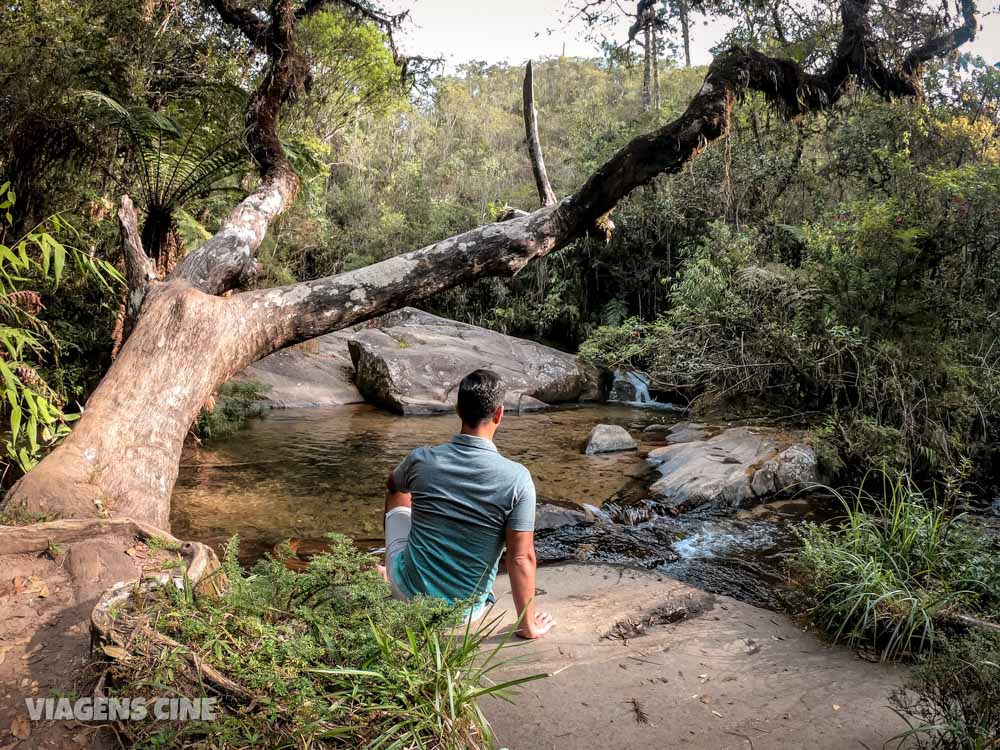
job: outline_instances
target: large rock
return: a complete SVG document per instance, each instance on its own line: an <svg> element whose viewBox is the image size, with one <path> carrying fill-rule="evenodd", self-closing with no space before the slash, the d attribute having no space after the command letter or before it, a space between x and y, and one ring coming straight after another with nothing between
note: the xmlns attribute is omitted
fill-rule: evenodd
<svg viewBox="0 0 1000 750"><path fill-rule="evenodd" d="M747 507L775 496L802 489L818 481L816 456L811 446L796 442L785 434L762 428L737 427L725 430L712 438L668 445L651 451L646 459L657 467L662 476L650 489L662 504L673 510L684 511L707 505L723 508Z"/></svg>
<svg viewBox="0 0 1000 750"><path fill-rule="evenodd" d="M638 444L623 427L617 425L599 424L592 429L587 439L584 450L587 455L634 450L638 448Z"/></svg>
<svg viewBox="0 0 1000 750"><path fill-rule="evenodd" d="M367 328L350 336L349 349L356 373L357 386L367 401L401 414L427 414L451 410L454 406L460 380L478 367L494 370L504 379L508 389L508 410L540 408L546 404L595 399L597 395L597 373L574 356L534 342L508 336L475 326L442 318L411 308L405 308L380 319L376 327Z"/></svg>
<svg viewBox="0 0 1000 750"><path fill-rule="evenodd" d="M348 338L352 335L350 330L327 335L275 353L250 366L236 377L258 381L271 387L264 398L273 408L326 407L364 402L363 398L353 381L354 370L348 349Z"/></svg>

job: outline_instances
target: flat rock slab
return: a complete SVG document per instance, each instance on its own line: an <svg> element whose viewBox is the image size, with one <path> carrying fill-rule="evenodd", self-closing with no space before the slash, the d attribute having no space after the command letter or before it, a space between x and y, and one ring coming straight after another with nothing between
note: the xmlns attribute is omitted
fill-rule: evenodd
<svg viewBox="0 0 1000 750"><path fill-rule="evenodd" d="M429 414L449 411L454 408L459 384L464 376L476 369L485 368L497 372L508 386L507 410L544 408L546 404L595 399L597 395L597 373L572 355L528 340L515 338L475 326L442 318L411 308L404 308L379 319L377 326L356 332L350 338L349 347L356 374L357 387L368 402L401 414Z"/></svg>
<svg viewBox="0 0 1000 750"><path fill-rule="evenodd" d="M672 510L685 511L706 505L729 509L747 507L781 494L803 489L818 482L817 462L813 448L796 440L795 436L764 428L737 427L725 430L711 438L678 443L655 449L648 454L647 460L657 467L662 477L649 488L661 504Z"/></svg>
<svg viewBox="0 0 1000 750"><path fill-rule="evenodd" d="M305 343L269 355L243 371L237 378L255 380L271 387L263 399L273 408L316 408L361 403L364 399L354 383L354 370L348 349L348 342L351 332L345 331L326 335Z"/></svg>
<svg viewBox="0 0 1000 750"><path fill-rule="evenodd" d="M763 750L875 748L907 727L888 707L888 693L907 676L902 668L862 661L849 650L828 645L780 615L723 597L714 597L661 575L601 565L565 565L538 570L538 606L554 616L558 625L546 638L519 646L507 655L514 660L493 678L513 678L542 673L550 677L522 685L513 705L491 698L480 704L497 733L500 746L518 750L545 750L688 748L695 750ZM508 578L498 577L495 589L500 598L495 613L504 612L507 623L514 619ZM648 717L648 723L637 722L633 699Z"/></svg>
<svg viewBox="0 0 1000 750"><path fill-rule="evenodd" d="M638 448L638 442L632 438L626 429L618 425L598 424L591 430L585 443L584 452L588 455L634 450Z"/></svg>

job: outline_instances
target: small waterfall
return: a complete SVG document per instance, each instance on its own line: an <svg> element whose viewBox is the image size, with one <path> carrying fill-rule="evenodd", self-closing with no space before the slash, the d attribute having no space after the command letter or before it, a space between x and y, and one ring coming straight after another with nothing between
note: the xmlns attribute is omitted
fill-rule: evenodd
<svg viewBox="0 0 1000 750"><path fill-rule="evenodd" d="M608 398L610 402L624 403L629 405L655 408L674 409L672 404L659 402L652 398L649 392L649 378L645 374L631 371L616 370Z"/></svg>

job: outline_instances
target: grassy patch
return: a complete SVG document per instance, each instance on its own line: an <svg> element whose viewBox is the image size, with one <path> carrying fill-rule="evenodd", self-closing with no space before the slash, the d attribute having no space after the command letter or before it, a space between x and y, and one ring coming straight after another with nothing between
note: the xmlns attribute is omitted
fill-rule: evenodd
<svg viewBox="0 0 1000 750"><path fill-rule="evenodd" d="M39 513L33 513L19 506L8 504L0 508L0 526L23 526L55 520L55 516L49 514Z"/></svg>
<svg viewBox="0 0 1000 750"><path fill-rule="evenodd" d="M955 516L916 489L906 478L892 480L886 479L877 498L862 489L851 501L842 498L847 516L838 528L806 523L799 531L803 545L792 565L802 574L814 604L810 612L812 619L837 640L878 649L886 659L905 653L920 651L932 645L937 626L955 612L988 617L995 615L1000 598L1000 555L995 544L975 529L960 515Z"/></svg>
<svg viewBox="0 0 1000 750"><path fill-rule="evenodd" d="M305 573L293 573L278 559L263 560L247 573L236 562L236 541L230 544L223 567L231 588L220 598L209 598L168 587L155 590L114 620L124 643L129 642L129 658L115 662L112 683L122 695L219 696L221 714L214 722L130 722L126 728L137 747L264 747L439 748L444 750L493 747L492 731L476 704L481 694L504 694L520 681L496 684L489 677L499 664L499 648L481 649L484 640L494 632L495 621L474 631L457 627L461 608L438 600L422 598L408 604L390 599L388 587L371 565L371 558L356 551L348 539L333 535L330 553L316 557ZM209 669L224 676L230 685L209 678ZM188 653L196 654L203 667L194 670Z"/></svg>

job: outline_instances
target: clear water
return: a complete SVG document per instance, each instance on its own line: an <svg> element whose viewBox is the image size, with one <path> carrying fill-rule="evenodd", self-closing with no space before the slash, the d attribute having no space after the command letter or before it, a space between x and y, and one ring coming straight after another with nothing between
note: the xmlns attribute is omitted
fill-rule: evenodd
<svg viewBox="0 0 1000 750"><path fill-rule="evenodd" d="M203 446L187 445L172 503L172 532L181 538L203 541L219 549L230 536L240 534L243 558L253 558L288 537L319 538L331 530L377 544L381 539L385 479L390 470L415 446L445 442L459 427L455 416L400 418L366 405L325 409L300 409L275 411L224 441ZM581 452L588 433L598 423L618 424L639 429L660 417L645 410L613 406L586 406L506 417L495 439L501 452L532 470L540 502L599 506L647 467L637 451L588 457Z"/></svg>

